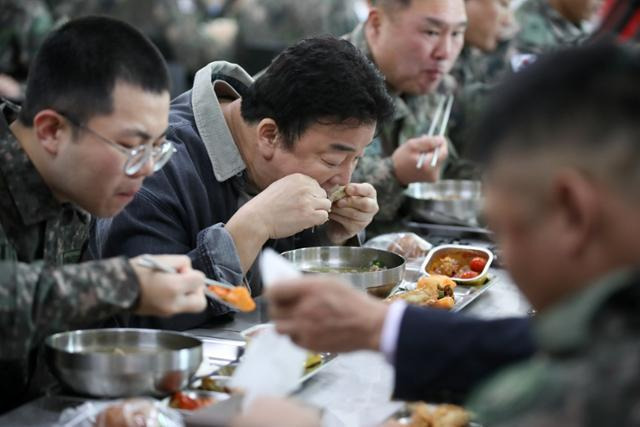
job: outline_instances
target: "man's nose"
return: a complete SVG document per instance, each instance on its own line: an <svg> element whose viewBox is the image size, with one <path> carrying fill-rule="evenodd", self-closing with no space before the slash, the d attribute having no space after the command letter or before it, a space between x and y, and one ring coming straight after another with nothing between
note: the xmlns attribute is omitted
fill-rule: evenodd
<svg viewBox="0 0 640 427"><path fill-rule="evenodd" d="M453 45L451 37L448 33L443 33L439 38L434 48L433 55L436 59L445 60L451 58L453 51Z"/></svg>

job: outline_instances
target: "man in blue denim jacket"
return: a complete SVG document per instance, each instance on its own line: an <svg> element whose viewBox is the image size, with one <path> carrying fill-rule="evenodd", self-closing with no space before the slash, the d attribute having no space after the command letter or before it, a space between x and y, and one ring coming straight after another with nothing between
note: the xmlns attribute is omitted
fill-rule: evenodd
<svg viewBox="0 0 640 427"><path fill-rule="evenodd" d="M285 50L255 83L239 66L223 62L213 62L198 72L192 89L172 101L168 137L178 150L163 170L147 180L127 209L112 220L99 222L94 234L93 249L96 256L110 256L114 254L167 253L188 254L195 268L214 278L240 286L246 276L253 295L261 291L260 280L252 270L255 258L264 245L270 245L281 251L307 246L357 244L357 235L368 225L378 209L374 187L365 183L350 183L350 177L360 156L373 137L377 123L391 115L392 105L380 75L362 54L348 42L332 38L311 38ZM204 313L165 319L132 319L128 325L181 329L192 328L229 311L224 307L213 303ZM346 197L333 203L328 196L337 186L345 186Z"/></svg>

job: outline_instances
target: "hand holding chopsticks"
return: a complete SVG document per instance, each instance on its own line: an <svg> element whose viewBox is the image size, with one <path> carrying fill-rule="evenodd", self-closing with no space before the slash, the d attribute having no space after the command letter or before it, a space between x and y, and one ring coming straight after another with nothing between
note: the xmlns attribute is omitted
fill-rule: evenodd
<svg viewBox="0 0 640 427"><path fill-rule="evenodd" d="M453 95L449 95L441 99L436 110L427 135L426 136L433 137L439 122L439 126L438 133L434 136L444 136L448 123L453 103ZM435 148L430 164L430 167L435 168L437 164L439 152L439 147ZM422 168L426 159L427 153L423 151L420 155L416 166L417 170Z"/></svg>
<svg viewBox="0 0 640 427"><path fill-rule="evenodd" d="M207 296L223 304L235 309L242 311L252 311L255 307L255 303L248 292L247 288L240 286L235 286L216 281L205 277L204 282L206 286L205 293ZM136 259L136 264L142 267L173 274L177 273L176 269L169 265L163 263L148 255L144 255Z"/></svg>

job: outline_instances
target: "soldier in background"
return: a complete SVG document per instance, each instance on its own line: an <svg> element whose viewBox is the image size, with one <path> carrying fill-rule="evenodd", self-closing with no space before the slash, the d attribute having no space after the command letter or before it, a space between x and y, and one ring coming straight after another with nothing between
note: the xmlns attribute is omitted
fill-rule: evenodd
<svg viewBox="0 0 640 427"><path fill-rule="evenodd" d="M237 20L239 30L236 48L236 62L252 75L268 66L272 59L285 48L306 37L325 34L340 36L352 30L359 22L356 8L360 2L356 0L236 0L232 6L230 16Z"/></svg>
<svg viewBox="0 0 640 427"><path fill-rule="evenodd" d="M526 0L516 11L516 18L521 28L516 37L516 48L520 54L519 58L513 58L517 62L530 62L533 58L527 59L526 55L537 55L552 50L569 46L575 46L583 42L590 35L590 27L589 23L596 15L602 3L602 0ZM520 64L514 64L514 68L518 70Z"/></svg>
<svg viewBox="0 0 640 427"><path fill-rule="evenodd" d="M23 109L4 100L0 106L0 241L0 380L0 412L43 393L50 379L38 354L41 342L51 333L88 326L122 311L167 316L182 312L198 312L205 308L203 275L191 269L188 257L166 256L157 259L178 269L176 274L156 273L122 257L80 264L89 233L90 215L105 217L114 215L128 203L139 189L144 178L163 165L174 151L164 137L168 123L169 98L166 66L156 48L132 26L106 18L88 18L67 23L47 38L35 57L29 73ZM19 110L18 120L10 116L10 110Z"/></svg>
<svg viewBox="0 0 640 427"><path fill-rule="evenodd" d="M432 182L437 180L442 173L448 156L449 167L454 166L458 156L444 137L425 137L438 103L445 95L454 91L456 81L448 75L463 46L466 23L464 0L377 0L372 2L367 20L346 37L374 62L385 77L388 87L394 98L395 112L393 119L379 127L379 135L367 149L354 173L353 182L370 182L377 190L380 210L369 230L375 234L397 226L405 196L403 192L407 185L414 182ZM422 152L428 153L422 169L415 167ZM429 167L431 159L438 147L438 159L436 168Z"/></svg>
<svg viewBox="0 0 640 427"><path fill-rule="evenodd" d="M511 0L466 0L465 4L467 13L468 25L465 35L465 45L451 73L455 78L459 86L466 87L472 84L494 84L503 77L507 63L505 59L507 51L516 32L513 28L514 24L514 16L510 6Z"/></svg>
<svg viewBox="0 0 640 427"><path fill-rule="evenodd" d="M26 78L29 65L38 47L54 26L54 20L45 1L41 0L0 0L0 95L20 102L24 95L24 82Z"/></svg>
<svg viewBox="0 0 640 427"><path fill-rule="evenodd" d="M195 72L205 64L218 59L232 58L237 28L233 20L219 18L214 20L209 19L206 5L197 0L64 0L62 1L51 1L52 10L58 19L66 19L92 15L105 15L127 22L145 34L159 49L168 63L172 82L172 95L176 95L187 89Z"/></svg>
<svg viewBox="0 0 640 427"><path fill-rule="evenodd" d="M465 45L451 73L457 81L456 100L449 129L449 137L463 159L466 155L468 142L471 138L475 120L481 113L484 104L491 91L509 70L509 59L514 51L512 40L516 32L514 15L510 6L511 0L466 0L465 4L468 18L468 26L465 35ZM449 169L448 177L460 179L478 179L481 172L480 167L467 159L458 161L456 170Z"/></svg>

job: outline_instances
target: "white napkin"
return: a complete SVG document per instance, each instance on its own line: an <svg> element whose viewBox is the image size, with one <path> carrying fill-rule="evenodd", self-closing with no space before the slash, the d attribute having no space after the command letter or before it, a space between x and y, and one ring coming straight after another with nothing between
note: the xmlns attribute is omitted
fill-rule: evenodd
<svg viewBox="0 0 640 427"><path fill-rule="evenodd" d="M304 371L304 363L308 352L292 343L288 336L280 335L273 329L267 329L251 339L251 342L246 351L230 382L231 387L243 389L245 393L243 404L244 408L248 407L255 398L263 396L272 396L279 397L288 395L299 386L299 381ZM271 249L266 249L262 254L259 261L261 276L265 287L273 286L274 281L294 278L303 276L295 266Z"/></svg>

